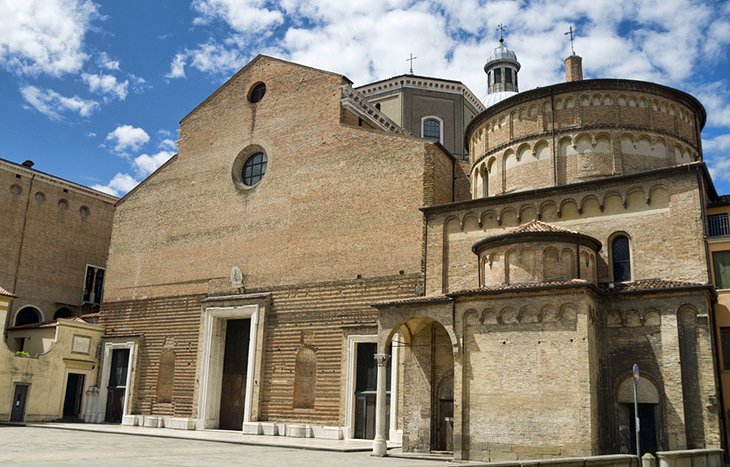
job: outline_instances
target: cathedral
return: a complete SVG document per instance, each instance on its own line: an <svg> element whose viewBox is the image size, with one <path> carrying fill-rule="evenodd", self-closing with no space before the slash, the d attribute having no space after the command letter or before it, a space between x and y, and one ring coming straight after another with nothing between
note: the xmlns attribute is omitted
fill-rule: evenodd
<svg viewBox="0 0 730 467"><path fill-rule="evenodd" d="M637 382L641 452L720 447L722 412L713 334L715 302L705 224L707 207L720 201L702 158L700 133L707 117L703 106L690 94L658 84L624 79L583 79L581 58L573 54L565 60L566 82L519 92L517 55L501 41L484 65L489 95L483 103L461 82L407 74L356 87L345 76L259 55L180 121L179 153L116 204L99 323L103 328L97 391L90 395L88 419L151 427L237 430L248 436L267 435L337 439L372 438L375 455L386 455L388 442L401 443L404 452L447 451L459 459L500 461L631 453L636 450L633 390Z"/></svg>

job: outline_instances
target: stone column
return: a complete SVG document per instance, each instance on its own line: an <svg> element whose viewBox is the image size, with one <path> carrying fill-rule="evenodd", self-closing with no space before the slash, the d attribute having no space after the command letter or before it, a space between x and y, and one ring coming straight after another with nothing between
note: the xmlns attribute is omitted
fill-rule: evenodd
<svg viewBox="0 0 730 467"><path fill-rule="evenodd" d="M373 443L373 451L372 455L382 457L386 455L387 451L387 445L385 436L386 416L386 385L387 377L386 372L389 355L380 353L375 355L377 363L377 385L376 402L375 437Z"/></svg>

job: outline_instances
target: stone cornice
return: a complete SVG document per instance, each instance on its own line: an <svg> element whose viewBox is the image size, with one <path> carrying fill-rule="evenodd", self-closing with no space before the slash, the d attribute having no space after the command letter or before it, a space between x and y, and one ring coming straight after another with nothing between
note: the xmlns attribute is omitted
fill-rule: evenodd
<svg viewBox="0 0 730 467"><path fill-rule="evenodd" d="M341 102L344 107L349 109L358 115L367 119L379 126L382 130L401 134L410 134L394 122L383 113L365 99L363 95L354 90L348 83L342 86L342 95Z"/></svg>
<svg viewBox="0 0 730 467"><path fill-rule="evenodd" d="M707 116L706 112L699 100L687 93L664 85L642 81L622 79L591 79L560 83L527 91L521 92L502 101L490 107L473 118L466 128L464 138L467 145L474 129L480 126L492 117L506 110L524 103L559 95L577 92L612 91L623 92L642 92L674 100L685 105L694 111L699 117L699 129L703 129Z"/></svg>
<svg viewBox="0 0 730 467"><path fill-rule="evenodd" d="M115 204L119 199L113 196L54 176L0 158L0 168L29 178L33 177L38 180L41 180L52 185L65 189L69 189L82 194L96 199L102 202L110 204Z"/></svg>
<svg viewBox="0 0 730 467"><path fill-rule="evenodd" d="M368 97L390 92L402 88L410 88L452 93L463 95L468 102L479 112L486 110L484 105L467 86L460 82L456 81L412 75L402 75L368 84L357 88L357 91L363 95Z"/></svg>

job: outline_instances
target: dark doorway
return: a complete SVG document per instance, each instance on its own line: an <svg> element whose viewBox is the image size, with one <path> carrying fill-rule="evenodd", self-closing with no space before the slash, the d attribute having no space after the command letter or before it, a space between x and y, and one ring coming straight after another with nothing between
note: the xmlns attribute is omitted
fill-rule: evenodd
<svg viewBox="0 0 730 467"><path fill-rule="evenodd" d="M358 343L356 348L357 358L355 394L355 438L364 439L374 439L375 435L376 401L377 389L377 363L375 359L377 348L377 343ZM386 370L387 377L386 382L386 439L388 438L389 426L390 399L391 371L391 362L389 358Z"/></svg>
<svg viewBox="0 0 730 467"><path fill-rule="evenodd" d="M246 377L247 377L250 330L250 319L238 319L236 320L227 320L226 329L225 347L219 419L219 429L242 430L245 406Z"/></svg>
<svg viewBox="0 0 730 467"><path fill-rule="evenodd" d="M10 421L13 422L21 422L24 420L26 401L27 397L28 385L22 384L17 384L15 388L12 405Z"/></svg>
<svg viewBox="0 0 730 467"><path fill-rule="evenodd" d="M69 373L68 375L63 410L63 419L73 419L78 420L81 413L82 401L85 376L83 374Z"/></svg>
<svg viewBox="0 0 730 467"><path fill-rule="evenodd" d="M453 415L454 399L439 399L439 416L436 437L438 451L444 451L453 452Z"/></svg>
<svg viewBox="0 0 730 467"><path fill-rule="evenodd" d="M130 349L116 349L112 351L110 374L107 390L107 397L105 417L105 422L116 423L121 423L123 415L124 403L125 399L129 360Z"/></svg>
<svg viewBox="0 0 730 467"><path fill-rule="evenodd" d="M654 454L657 450L657 443L655 409L658 404L638 403L638 411L640 423L640 432L639 436L641 453L642 457L646 453L650 453ZM635 421L634 414L634 408L631 404L629 407L631 415L630 420L631 446L631 453L636 453Z"/></svg>

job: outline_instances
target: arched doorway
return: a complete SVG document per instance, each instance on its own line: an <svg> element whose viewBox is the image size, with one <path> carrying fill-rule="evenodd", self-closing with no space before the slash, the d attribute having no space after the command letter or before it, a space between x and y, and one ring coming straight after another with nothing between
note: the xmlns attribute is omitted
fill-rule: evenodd
<svg viewBox="0 0 730 467"><path fill-rule="evenodd" d="M398 402L403 408L398 412L403 414L403 450L407 452L453 451L454 381L454 362L452 338L442 324L431 318L420 317L407 320L397 330L401 338L396 344L402 348L399 366L402 370L402 396Z"/></svg>
<svg viewBox="0 0 730 467"><path fill-rule="evenodd" d="M644 377L640 377L637 394L639 423L639 438L641 454L654 453L658 450L659 443L657 427L661 426L659 420L661 414L659 402L659 393L653 382ZM617 402L619 406L619 422L622 450L632 454L636 452L636 429L634 409L633 378L628 376L620 384L617 391Z"/></svg>

